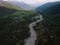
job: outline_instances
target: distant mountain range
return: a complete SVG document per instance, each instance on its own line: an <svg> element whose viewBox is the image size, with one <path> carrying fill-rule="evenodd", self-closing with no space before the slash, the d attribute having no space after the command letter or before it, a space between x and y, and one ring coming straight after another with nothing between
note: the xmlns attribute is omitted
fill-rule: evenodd
<svg viewBox="0 0 60 45"><path fill-rule="evenodd" d="M28 11L30 14L30 10L25 9L12 3L5 1L0 1L0 17L4 17L9 16L13 14L15 15L16 14L28 14ZM23 3L23 5L24 5L24 4ZM26 4L26 6L27 6L27 5ZM28 6L29 6L29 5L28 4ZM31 10L31 12L32 12L32 11Z"/></svg>
<svg viewBox="0 0 60 45"><path fill-rule="evenodd" d="M35 10L39 5L42 5L43 3L40 4L39 2L38 4L33 4L33 5L30 5L24 2L18 2L18 1L0 1L0 3L3 3L3 4L0 5L3 5L4 4L5 5L6 4L7 6L6 7L9 7L10 6L10 8L13 8L14 7L14 8L18 8L18 9L20 8L21 9L23 8L24 10ZM6 2L8 3L7 5ZM13 6L11 6L12 4ZM9 4L11 4L9 5ZM4 3L5 3L5 4Z"/></svg>
<svg viewBox="0 0 60 45"><path fill-rule="evenodd" d="M30 10L34 10L35 9L34 6L27 4L23 2L13 1L9 2L13 4L14 4L24 9Z"/></svg>

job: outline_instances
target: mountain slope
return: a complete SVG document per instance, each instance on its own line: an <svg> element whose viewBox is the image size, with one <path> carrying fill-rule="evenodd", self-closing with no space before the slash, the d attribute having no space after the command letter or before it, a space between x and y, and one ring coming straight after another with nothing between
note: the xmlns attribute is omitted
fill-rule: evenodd
<svg viewBox="0 0 60 45"><path fill-rule="evenodd" d="M60 2L49 2L51 3L47 3L41 6L36 9L38 13L42 15L44 20L41 22L40 22L34 27L37 33L38 37L38 42L37 40L38 44L39 45L60 45Z"/></svg>
<svg viewBox="0 0 60 45"><path fill-rule="evenodd" d="M23 9L15 5L5 1L0 1L0 8L1 6L5 7L18 10L19 10Z"/></svg>
<svg viewBox="0 0 60 45"><path fill-rule="evenodd" d="M5 1L0 1L0 17L3 16L9 15L18 11L24 10L23 9L13 4L11 4Z"/></svg>
<svg viewBox="0 0 60 45"><path fill-rule="evenodd" d="M14 4L22 8L30 10L35 8L34 7L23 2L13 1L9 2L13 4Z"/></svg>
<svg viewBox="0 0 60 45"><path fill-rule="evenodd" d="M36 8L36 10L45 10L53 6L60 4L60 2L50 2L46 3Z"/></svg>
<svg viewBox="0 0 60 45"><path fill-rule="evenodd" d="M27 39L28 38L30 34L29 31L29 26L28 28L29 23L30 23L36 20L37 19L32 18L35 17L37 14L35 12L21 9L21 8L18 9L14 7L14 5L9 4L11 3L5 2L1 2L0 5L0 45L24 45L24 39ZM20 9L22 10L19 10Z"/></svg>
<svg viewBox="0 0 60 45"><path fill-rule="evenodd" d="M60 18L60 2L50 2L52 3L47 3L41 6L36 9L41 15L42 13L43 18L44 16L45 21L47 24L50 23L54 25L60 25L60 20L59 22Z"/></svg>

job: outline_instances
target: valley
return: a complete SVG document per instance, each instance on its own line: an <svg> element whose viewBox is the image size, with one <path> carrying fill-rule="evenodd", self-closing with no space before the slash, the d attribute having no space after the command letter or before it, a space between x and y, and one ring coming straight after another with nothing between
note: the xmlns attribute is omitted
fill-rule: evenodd
<svg viewBox="0 0 60 45"><path fill-rule="evenodd" d="M6 3L6 4L4 4L1 2L2 4L5 5L0 7L0 45L24 45L24 39L28 38L30 36L29 30L30 31L28 25L29 25L29 23L36 21L36 19L32 18L37 15L37 13L33 11L25 10L23 8L22 10L17 10L17 9L14 9L13 5L11 5L12 8L10 8L9 6L7 7L7 5L10 5L10 3ZM5 3L5 2L4 2ZM0 5L1 5L1 4ZM9 8L8 7L9 7ZM21 8L20 8L21 9Z"/></svg>
<svg viewBox="0 0 60 45"><path fill-rule="evenodd" d="M33 27L37 25L35 24L43 20L42 16L40 14L38 17L36 16L37 19L39 16L40 19L35 22L31 22L33 23L29 24L30 32L31 33L29 37L29 39L28 37L25 41L27 42L23 45L35 45L35 43L37 39L37 35Z"/></svg>
<svg viewBox="0 0 60 45"><path fill-rule="evenodd" d="M0 1L0 45L60 45L60 2L59 1L57 2L49 2L39 6L40 7L36 7L36 10L35 7L32 6L24 3L25 2L18 2L14 1L10 2L6 1Z"/></svg>

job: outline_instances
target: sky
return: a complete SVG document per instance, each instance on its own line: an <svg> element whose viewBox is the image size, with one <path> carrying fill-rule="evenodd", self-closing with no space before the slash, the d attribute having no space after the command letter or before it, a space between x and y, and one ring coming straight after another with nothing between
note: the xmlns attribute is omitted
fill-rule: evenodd
<svg viewBox="0 0 60 45"><path fill-rule="evenodd" d="M6 1L17 1L24 2L31 5L33 4L42 3L51 2L60 1L60 0L3 0Z"/></svg>

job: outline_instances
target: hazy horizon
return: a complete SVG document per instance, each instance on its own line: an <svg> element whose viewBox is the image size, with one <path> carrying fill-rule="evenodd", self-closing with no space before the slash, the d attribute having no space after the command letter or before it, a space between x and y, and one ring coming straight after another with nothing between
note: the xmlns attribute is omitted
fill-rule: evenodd
<svg viewBox="0 0 60 45"><path fill-rule="evenodd" d="M60 0L2 0L5 1L15 1L22 2L26 3L30 5L36 5L41 3L42 4L49 2L53 2L60 1Z"/></svg>

